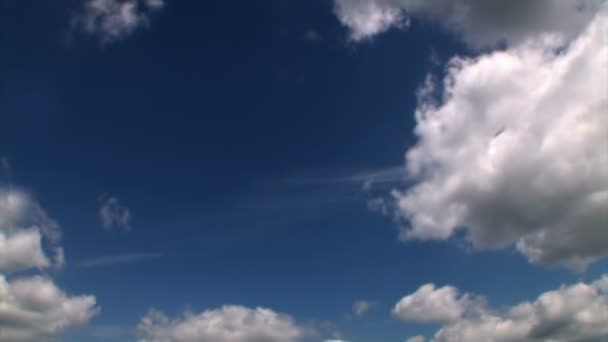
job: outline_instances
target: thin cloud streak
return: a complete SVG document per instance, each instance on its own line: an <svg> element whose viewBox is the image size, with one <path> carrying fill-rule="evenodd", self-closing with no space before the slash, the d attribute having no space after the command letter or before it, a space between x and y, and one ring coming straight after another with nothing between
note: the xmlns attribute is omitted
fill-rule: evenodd
<svg viewBox="0 0 608 342"><path fill-rule="evenodd" d="M370 190L371 188L387 186L400 185L406 183L408 179L405 164L379 169L370 170L353 173L349 175L334 177L312 177L290 178L289 182L294 184L303 185L354 185L359 186L365 190Z"/></svg>
<svg viewBox="0 0 608 342"><path fill-rule="evenodd" d="M116 265L121 264L129 264L148 261L154 259L161 258L165 256L163 253L135 253L133 254L109 255L82 261L75 264L76 268L92 268L99 267Z"/></svg>

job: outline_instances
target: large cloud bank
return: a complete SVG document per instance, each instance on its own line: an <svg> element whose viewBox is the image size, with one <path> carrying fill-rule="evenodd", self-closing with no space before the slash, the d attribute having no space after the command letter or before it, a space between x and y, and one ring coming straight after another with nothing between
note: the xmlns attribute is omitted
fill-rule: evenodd
<svg viewBox="0 0 608 342"><path fill-rule="evenodd" d="M399 214L412 224L401 235L406 238L433 239L447 239L464 226L474 246L484 248L502 247L515 243L518 249L532 262L546 264L563 264L579 270L608 253L608 154L608 45L606 41L608 26L607 16L604 10L595 18L582 35L561 51L548 36L522 46L469 59L456 58L451 62L444 86L444 101L438 105L423 100L416 111L418 144L407 152L407 166L410 176L420 180L415 186L403 192L395 192Z"/></svg>
<svg viewBox="0 0 608 342"><path fill-rule="evenodd" d="M434 19L473 46L491 46L502 41L507 43L507 48L469 57L455 57L449 62L443 83L428 79L420 92L415 132L419 142L406 152L407 172L414 186L394 191L395 213L402 223L401 239L446 240L463 230L474 247L483 249L515 246L530 262L546 265L562 265L579 271L608 254L608 76L608 4L604 1L516 1L506 2L466 0L452 1L379 0L359 1L336 0L336 13L356 39L381 32L386 18L405 14ZM439 99L428 95L442 93Z"/></svg>

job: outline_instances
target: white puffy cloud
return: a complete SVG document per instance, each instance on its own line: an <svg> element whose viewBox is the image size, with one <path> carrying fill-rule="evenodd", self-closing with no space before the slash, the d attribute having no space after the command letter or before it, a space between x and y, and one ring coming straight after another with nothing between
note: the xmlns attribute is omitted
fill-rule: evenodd
<svg viewBox="0 0 608 342"><path fill-rule="evenodd" d="M48 216L38 203L25 193L10 189L0 189L0 342L21 342L56 341L68 330L86 323L98 312L94 296L68 296L48 278L37 276L7 279L8 274L29 269L63 265L64 261L63 249L59 245L61 234L58 224ZM46 255L45 248L55 254L51 261Z"/></svg>
<svg viewBox="0 0 608 342"><path fill-rule="evenodd" d="M81 29L86 33L98 37L102 43L108 43L125 38L131 34L137 29L148 25L152 13L160 11L165 5L164 0L87 0L81 11L74 17L73 22L75 27Z"/></svg>
<svg viewBox="0 0 608 342"><path fill-rule="evenodd" d="M53 341L59 338L65 331L85 324L98 312L94 296L78 296L70 297L55 286L51 280L37 276L15 280L8 282L4 276L0 274L0 342L33 341Z"/></svg>
<svg viewBox="0 0 608 342"><path fill-rule="evenodd" d="M121 204L119 200L115 197L104 195L100 197L100 205L99 214L102 226L105 230L111 230L115 228L125 231L130 231L131 229L130 221L132 216L129 208Z"/></svg>
<svg viewBox="0 0 608 342"><path fill-rule="evenodd" d="M28 194L22 191L11 189L0 188L0 231L7 232L11 232L17 229L28 228L35 228L39 230L45 238L49 239L50 242L58 242L61 238L61 231L56 221L49 217L36 201L31 198Z"/></svg>
<svg viewBox="0 0 608 342"><path fill-rule="evenodd" d="M290 342L299 340L304 334L303 329L297 326L292 318L288 315L280 314L268 309L260 308L252 309L240 306L224 306L218 309L210 310L198 314L188 313L177 319L171 320L162 313L152 310L146 316L142 318L137 328L137 332L141 342Z"/></svg>
<svg viewBox="0 0 608 342"><path fill-rule="evenodd" d="M407 321L432 324L443 324L458 320L466 312L473 306L476 301L467 294L461 295L456 288L449 286L438 288L433 284L427 284L422 286L415 292L401 299L395 306L393 310L393 315L403 321Z"/></svg>
<svg viewBox="0 0 608 342"><path fill-rule="evenodd" d="M403 191L394 191L397 215L404 219L403 239L447 239L463 229L475 248L500 248L513 245L532 262L547 265L561 264L577 270L608 254L608 114L608 20L605 7L579 37L567 46L562 46L548 35L517 47L481 55L475 58L454 58L449 65L443 86L444 94L440 104L427 99L420 102L416 112L418 144L407 151L407 170L415 185Z"/></svg>
<svg viewBox="0 0 608 342"><path fill-rule="evenodd" d="M545 292L532 302L523 302L502 310L492 310L482 305L477 306L477 310L445 324L435 335L434 342L453 342L484 341L491 342L526 341L598 341L608 337L608 276L604 275L601 279L589 284L579 283L568 287L563 286L556 290Z"/></svg>
<svg viewBox="0 0 608 342"><path fill-rule="evenodd" d="M335 12L342 23L351 29L351 40L358 41L368 39L379 33L383 32L394 26L405 26L407 22L400 7L388 1L364 0L335 0Z"/></svg>
<svg viewBox="0 0 608 342"><path fill-rule="evenodd" d="M41 236L39 230L30 229L7 236L0 232L0 272L10 273L31 268L41 268L48 267L50 263L42 250L41 241Z"/></svg>
<svg viewBox="0 0 608 342"><path fill-rule="evenodd" d="M339 19L350 31L352 40L363 40L385 31L394 26L402 26L411 17L435 21L443 28L459 36L473 48L492 47L499 43L519 44L531 36L547 33L557 34L567 40L576 37L605 0L578 0L570 1L554 0L536 1L522 0L500 1L474 0L441 0L437 1L419 0L335 0L335 13Z"/></svg>
<svg viewBox="0 0 608 342"><path fill-rule="evenodd" d="M37 202L24 192L16 190L0 188L0 272L12 272L35 267L47 267L53 265L59 267L63 266L63 250L59 245L61 238L61 231L57 222L50 218ZM48 260L43 249L43 239L54 254L53 263Z"/></svg>

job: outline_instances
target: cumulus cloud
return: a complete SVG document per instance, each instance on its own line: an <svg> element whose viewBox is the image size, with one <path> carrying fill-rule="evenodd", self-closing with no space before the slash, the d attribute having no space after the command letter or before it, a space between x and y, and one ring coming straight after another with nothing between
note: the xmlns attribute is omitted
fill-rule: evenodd
<svg viewBox="0 0 608 342"><path fill-rule="evenodd" d="M110 43L124 38L130 35L138 29L148 25L152 14L161 10L165 5L164 0L87 0L84 5L81 11L74 16L73 23L74 27L80 29L86 33L97 37L103 43Z"/></svg>
<svg viewBox="0 0 608 342"><path fill-rule="evenodd" d="M396 304L393 310L393 315L402 321L406 321L431 324L435 323L442 324L452 322L457 320L476 303L468 294L461 295L456 288L449 286L438 288L433 284L427 284L422 286L414 293L404 297Z"/></svg>
<svg viewBox="0 0 608 342"><path fill-rule="evenodd" d="M605 0L582 0L568 1L556 0L536 1L522 0L500 1L468 0L442 0L438 1L416 0L335 0L335 14L344 25L349 28L351 39L358 41L368 39L393 27L404 27L411 17L436 22L443 28L459 36L473 48L492 47L499 43L518 44L525 41L528 37L546 33L556 34L566 40L577 37Z"/></svg>
<svg viewBox="0 0 608 342"><path fill-rule="evenodd" d="M25 192L13 189L0 188L0 231L9 232L26 227L35 228L39 230L45 238L52 242L58 242L61 238L61 231L56 221L49 217L39 204L34 200Z"/></svg>
<svg viewBox="0 0 608 342"><path fill-rule="evenodd" d="M106 195L102 195L99 200L100 204L99 214L102 227L107 230L118 229L125 231L130 231L131 227L130 223L131 219L131 212L128 207L122 205L116 197Z"/></svg>
<svg viewBox="0 0 608 342"><path fill-rule="evenodd" d="M34 276L6 279L9 274L34 268L44 268L52 265L61 266L64 262L63 250L58 244L62 234L57 223L49 217L39 204L24 192L8 189L0 189L0 342L31 341L56 341L69 329L85 324L98 312L94 296L68 296L46 277ZM55 254L52 261L48 258L45 249Z"/></svg>
<svg viewBox="0 0 608 342"><path fill-rule="evenodd" d="M407 23L406 18L400 7L388 1L366 0L336 0L334 10L341 22L351 30L350 38L355 41L359 41L369 39L375 35L383 32L394 26L404 27Z"/></svg>
<svg viewBox="0 0 608 342"><path fill-rule="evenodd" d="M608 336L608 275L604 276L598 280L589 284L581 283L570 286L563 286L556 290L546 292L542 294L533 302L523 302L502 310L491 310L482 301L472 306L476 310L469 310L466 314L456 315L454 319L445 322L443 327L435 334L434 342L486 341L490 342L523 341L597 341Z"/></svg>
<svg viewBox="0 0 608 342"><path fill-rule="evenodd" d="M34 267L45 267L53 265L59 267L63 266L63 250L59 245L61 238L61 231L56 221L49 217L39 204L26 193L18 190L0 188L0 248L0 272L12 272ZM43 249L43 240L54 255L54 264L48 260Z"/></svg>
<svg viewBox="0 0 608 342"><path fill-rule="evenodd" d="M31 268L41 268L48 267L50 263L42 250L41 241L41 236L39 231L34 229L30 229L7 236L0 232L0 272L9 273L24 270Z"/></svg>
<svg viewBox="0 0 608 342"><path fill-rule="evenodd" d="M29 341L54 341L62 335L66 330L80 326L88 322L98 311L94 296L78 296L70 297L55 286L51 280L37 276L15 280L8 282L4 276L0 274L0 341L4 342Z"/></svg>
<svg viewBox="0 0 608 342"><path fill-rule="evenodd" d="M594 261L608 254L608 136L608 43L608 20L605 6L579 37L565 47L548 35L518 47L481 55L475 58L454 58L449 64L443 86L444 91L442 99L422 99L416 112L418 144L407 151L407 172L417 184L402 191L394 191L398 216L404 219L403 239L447 239L464 229L473 246L479 248L500 248L513 245L532 262L547 265L561 264L580 271Z"/></svg>
<svg viewBox="0 0 608 342"><path fill-rule="evenodd" d="M403 222L402 239L447 239L464 229L475 248L501 248L513 245L532 262L547 265L563 265L579 271L608 254L608 219L608 143L608 116L604 114L608 106L608 85L607 2L603 0L493 1L466 0L446 1L402 0L335 0L335 14L351 31L351 39L362 40L406 22L412 17L433 21L459 36L474 48L488 48L504 42L509 48L469 58L455 58L449 63L443 85L429 77L419 92L419 105L416 112L418 144L407 152L408 181L417 183L403 191L394 191L395 204L380 197L369 201L370 208L385 214L392 212ZM441 98L432 96L440 92Z"/></svg>
<svg viewBox="0 0 608 342"><path fill-rule="evenodd" d="M240 306L225 306L221 308L207 311L197 314L188 312L178 319L172 320L160 312L153 310L142 318L137 328L137 332L141 342L263 342L291 342L299 340L304 334L303 329L297 326L290 316L278 313L268 309L260 308L252 309Z"/></svg>

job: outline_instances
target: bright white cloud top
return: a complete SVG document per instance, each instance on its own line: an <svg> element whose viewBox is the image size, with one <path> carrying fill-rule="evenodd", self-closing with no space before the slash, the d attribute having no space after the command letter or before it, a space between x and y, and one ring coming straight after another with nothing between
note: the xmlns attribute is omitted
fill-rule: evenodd
<svg viewBox="0 0 608 342"><path fill-rule="evenodd" d="M59 338L68 330L85 324L98 313L95 297L86 295L70 297L57 287L49 278L39 276L13 277L11 273L37 268L45 268L52 265L59 266L63 265L63 249L58 245L61 234L59 227L30 196L22 192L0 188L0 342L31 341L53 341ZM50 261L45 252L45 245L55 253L54 261ZM6 279L11 274L11 279Z"/></svg>
<svg viewBox="0 0 608 342"><path fill-rule="evenodd" d="M0 257L0 272L11 272L20 271L31 268L38 268L52 266L61 267L63 263L63 250L59 244L61 239L61 231L58 224L46 214L39 204L24 192L16 190L11 190L0 188L0 248ZM54 254L52 262L48 259L42 249L43 239Z"/></svg>
<svg viewBox="0 0 608 342"><path fill-rule="evenodd" d="M396 214L403 221L402 239L447 240L463 229L474 247L484 249L514 246L533 263L548 265L562 265L579 271L608 254L608 74L608 4L601 0L528 2L515 1L502 5L496 2L460 0L451 2L445 1L391 0L347 1L336 0L336 12L341 21L351 29L354 40L370 37L407 18L405 14L435 20L474 47L488 47L500 42L508 42L509 48L480 55L473 58L455 57L450 61L442 85L430 79L423 88L416 114L418 143L407 151L407 172L416 185L393 193L396 201ZM441 100L431 97L440 90ZM394 19L377 21L378 17Z"/></svg>
<svg viewBox="0 0 608 342"><path fill-rule="evenodd" d="M420 287L416 292L401 299L395 306L393 310L393 315L402 321L424 323L430 324L435 323L444 324L457 320L466 312L473 302L468 294L461 295L456 288L449 286L438 288L433 284L427 284Z"/></svg>
<svg viewBox="0 0 608 342"><path fill-rule="evenodd" d="M369 39L375 35L383 32L394 26L401 27L406 26L407 22L406 18L399 7L387 1L376 1L356 0L352 1L346 0L337 0L335 3L335 12L342 23L350 29L350 38L355 41L359 41Z"/></svg>
<svg viewBox="0 0 608 342"><path fill-rule="evenodd" d="M44 268L49 266L50 262L44 254L42 249L41 242L42 237L39 231L35 229L31 229L11 234L7 236L0 232L0 272L10 273L31 268Z"/></svg>
<svg viewBox="0 0 608 342"><path fill-rule="evenodd" d="M181 318L171 320L159 311L150 311L140 322L137 329L141 342L251 342L255 341L274 342L293 342L299 340L304 334L304 330L296 325L293 319L288 315L277 313L271 310L262 308L252 309L240 306L224 306L218 309L210 310L198 314L186 312Z"/></svg>
<svg viewBox="0 0 608 342"><path fill-rule="evenodd" d="M531 262L545 264L561 264L577 269L583 269L590 263L608 254L608 139L608 45L606 41L608 26L606 11L601 11L582 35L562 50L550 37L544 36L519 47L483 55L473 59L455 57L450 64L444 83L443 103L436 105L430 100L422 100L416 112L418 144L407 152L407 166L410 176L419 180L416 186L402 192L395 192L399 214L412 225L401 233L404 239L448 239L464 226L473 245L480 248L497 248L514 244Z"/></svg>
<svg viewBox="0 0 608 342"><path fill-rule="evenodd" d="M497 342L502 341L526 341L539 340L548 341L597 340L608 337L608 275L589 284L581 283L570 286L563 286L556 290L545 292L532 302L523 302L502 310L492 310L482 301L468 302L466 310L455 311L435 335L434 342L479 341ZM407 296L396 305L396 309L409 299L416 298L417 305L406 305L404 309L414 310L418 307L436 307L438 291L418 291L411 295ZM425 316L428 323L437 323L435 311L420 311L413 317L404 317L411 321L421 322ZM473 298L471 294L465 294L460 298ZM461 303L447 305L462 308ZM427 288L432 289L432 285L424 285L421 289ZM455 298L451 293L446 297Z"/></svg>
<svg viewBox="0 0 608 342"><path fill-rule="evenodd" d="M12 342L21 341L54 341L65 333L69 329L80 326L86 323L97 314L98 310L95 305L95 296L77 296L69 297L62 291L49 279L38 276L18 279L9 282L0 273L0 341Z"/></svg>
<svg viewBox="0 0 608 342"><path fill-rule="evenodd" d="M452 1L404 0L335 0L335 13L342 23L349 28L351 40L358 41L368 39L393 27L406 27L411 17L436 22L443 28L461 37L467 43L474 48L492 47L501 42L512 44L521 43L531 36L546 33L557 34L568 40L578 36L605 0L581 0L567 1L557 0L535 1L521 0L503 1L456 0Z"/></svg>
<svg viewBox="0 0 608 342"><path fill-rule="evenodd" d="M164 0L128 0L124 1L116 0L87 0L83 8L73 19L74 27L81 29L85 33L95 36L103 43L109 43L126 38L140 28L148 25L152 14L161 10L165 5Z"/></svg>

